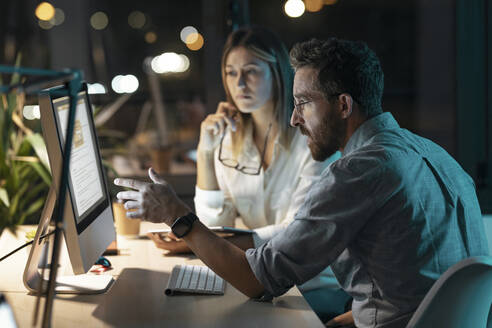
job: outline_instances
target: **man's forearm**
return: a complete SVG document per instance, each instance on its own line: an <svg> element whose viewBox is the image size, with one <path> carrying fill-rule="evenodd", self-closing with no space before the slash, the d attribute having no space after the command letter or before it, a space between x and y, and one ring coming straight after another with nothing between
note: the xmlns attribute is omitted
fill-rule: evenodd
<svg viewBox="0 0 492 328"><path fill-rule="evenodd" d="M183 238L192 251L208 266L216 273L233 285L233 286L246 295L253 298L261 296L264 292L264 288L256 278L247 261L244 251L227 240L218 236L201 223L197 221L188 235Z"/></svg>
<svg viewBox="0 0 492 328"><path fill-rule="evenodd" d="M235 235L230 237L226 237L227 240L235 245L244 251L248 250L246 249L254 248L254 244L253 237L249 234L245 234L247 235Z"/></svg>

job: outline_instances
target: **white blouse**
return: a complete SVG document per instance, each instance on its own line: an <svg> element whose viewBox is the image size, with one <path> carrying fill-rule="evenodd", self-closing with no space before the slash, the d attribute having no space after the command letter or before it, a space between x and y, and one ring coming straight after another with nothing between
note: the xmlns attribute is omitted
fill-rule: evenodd
<svg viewBox="0 0 492 328"><path fill-rule="evenodd" d="M223 165L218 159L218 146L214 153L215 170L220 190L213 191L197 188L194 200L196 212L201 221L208 226L234 226L235 217L240 216L247 227L255 230L253 237L256 248L270 239L293 220L295 214L303 202L305 194L327 166L340 157L340 152L336 153L324 162L317 162L312 159L307 143L307 138L297 131L291 143L290 150L284 148L277 137L274 144L273 158L270 165L265 171L262 167L259 175L249 175ZM238 157L238 161L242 166L259 167L261 154L254 143L252 125L245 132L244 146ZM230 130L224 138L222 153L222 158L228 158L232 157Z"/></svg>

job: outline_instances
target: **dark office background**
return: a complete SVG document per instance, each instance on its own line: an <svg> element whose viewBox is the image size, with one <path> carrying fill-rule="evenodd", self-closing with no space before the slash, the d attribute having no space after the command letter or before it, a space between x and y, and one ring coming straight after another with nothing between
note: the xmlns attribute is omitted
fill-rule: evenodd
<svg viewBox="0 0 492 328"><path fill-rule="evenodd" d="M132 1L88 0L82 1L64 0L50 1L55 7L63 9L66 17L64 23L47 30L40 27L33 12L40 1L30 0L9 0L0 2L0 63L12 65L17 54L22 53L22 66L56 69L74 67L82 69L88 82L99 82L106 86L108 94L94 96L94 102L101 106L112 102L119 96L111 90L111 79L118 74L134 74L140 82L139 88L107 124L110 128L132 133L143 105L150 97L148 79L143 69L143 59L169 51L185 54L190 60L190 69L184 74L159 77L160 92L168 109L179 111L179 102L202 101L206 112L212 112L223 96L220 74L221 49L227 35L234 27L249 23L266 26L276 32L289 48L295 43L312 37L325 38L330 36L365 41L380 57L385 74L384 109L392 112L403 127L434 140L452 154L475 180L484 214L492 212L492 144L491 119L492 69L490 63L492 0L370 0L338 0L316 12L306 12L299 18L288 17L284 11L285 0L191 0L169 1L148 0ZM198 51L190 51L179 37L181 29L188 25L195 26L205 39L204 46ZM97 11L105 11L110 21L104 30L96 30L89 25L90 16ZM129 27L128 14L137 9L146 15L145 25L140 29ZM145 42L146 32L154 32L158 39L153 43Z"/></svg>

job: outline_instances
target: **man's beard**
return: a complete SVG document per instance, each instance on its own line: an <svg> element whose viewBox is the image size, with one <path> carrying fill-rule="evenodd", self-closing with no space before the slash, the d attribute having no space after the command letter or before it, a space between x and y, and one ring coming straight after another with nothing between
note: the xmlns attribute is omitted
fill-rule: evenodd
<svg viewBox="0 0 492 328"><path fill-rule="evenodd" d="M311 132L308 131L301 126L300 128L301 132L307 136L311 140L308 143L313 159L320 162L325 160L342 147L342 144L346 134L347 128L347 121L340 118L333 108L325 117L321 118L321 124L318 126L317 131Z"/></svg>

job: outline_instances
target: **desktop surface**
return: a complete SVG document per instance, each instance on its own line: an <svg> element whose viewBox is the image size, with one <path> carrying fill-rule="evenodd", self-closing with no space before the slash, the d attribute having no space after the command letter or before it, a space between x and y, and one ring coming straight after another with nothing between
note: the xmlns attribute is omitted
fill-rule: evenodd
<svg viewBox="0 0 492 328"><path fill-rule="evenodd" d="M113 275L116 281L105 294L95 295L58 295L54 303L52 327L113 327L117 326L136 327L247 327L255 326L268 327L324 327L296 288L292 288L288 293L269 302L257 302L249 299L229 284L225 287L225 296L195 295L183 295L165 296L164 291L173 266L179 264L188 264L199 265L204 264L193 255L173 256L165 256L149 239L118 236L119 256L108 256L114 269L103 273ZM22 283L22 274L28 253L21 251L0 263L0 291L4 292L13 310L20 327L31 327L35 297L28 294ZM24 242L24 234L30 227L22 227L15 237L7 231L0 238L0 249L2 253ZM67 256L62 256L62 262L68 266L62 266L60 273L65 275L70 268ZM142 223L141 232L155 228L153 224Z"/></svg>

